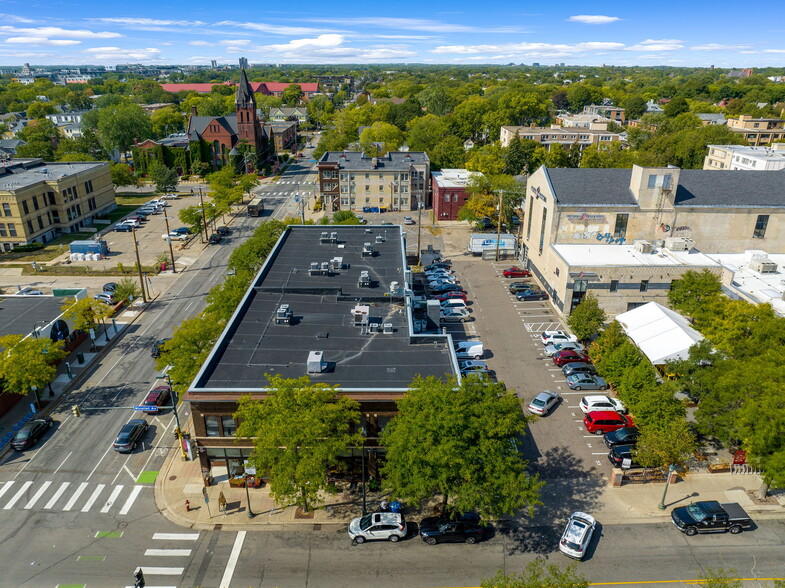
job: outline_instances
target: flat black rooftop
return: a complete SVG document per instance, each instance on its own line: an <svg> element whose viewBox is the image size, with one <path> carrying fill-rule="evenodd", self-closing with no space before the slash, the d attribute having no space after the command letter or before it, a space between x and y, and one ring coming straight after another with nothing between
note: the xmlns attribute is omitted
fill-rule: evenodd
<svg viewBox="0 0 785 588"><path fill-rule="evenodd" d="M59 297L35 295L17 296L0 296L0 336L12 334L25 336L32 333L36 322L44 321L48 324L62 314L61 306L68 299L73 300L73 296Z"/></svg>
<svg viewBox="0 0 785 588"><path fill-rule="evenodd" d="M267 384L266 373L292 378L308 375L312 381L337 385L345 392L403 392L417 374L442 377L455 374L447 337L438 335L412 336L409 316L402 293L407 278L403 231L399 226L339 226L293 226L285 231L189 390L191 401L217 393L264 391ZM307 361L311 351L321 351L326 370L308 374ZM369 322L379 329L357 326L353 311L357 305L369 307ZM276 312L282 304L288 304L292 312L291 325L276 324ZM321 263L341 258L342 268L322 274ZM359 286L360 272L367 272L372 286ZM362 253L366 242L375 250L373 256ZM319 263L319 274L311 271L311 263ZM397 282L399 290L392 292L393 282ZM331 233L336 233L337 241L332 240ZM328 242L321 236L326 230Z"/></svg>

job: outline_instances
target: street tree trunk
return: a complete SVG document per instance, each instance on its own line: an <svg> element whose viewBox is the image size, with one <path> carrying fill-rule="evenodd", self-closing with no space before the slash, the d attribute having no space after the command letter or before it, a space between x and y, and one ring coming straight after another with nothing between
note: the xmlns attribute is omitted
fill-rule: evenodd
<svg viewBox="0 0 785 588"><path fill-rule="evenodd" d="M756 494L756 497L760 500L765 500L768 494L769 488L769 482L763 481L761 485Z"/></svg>

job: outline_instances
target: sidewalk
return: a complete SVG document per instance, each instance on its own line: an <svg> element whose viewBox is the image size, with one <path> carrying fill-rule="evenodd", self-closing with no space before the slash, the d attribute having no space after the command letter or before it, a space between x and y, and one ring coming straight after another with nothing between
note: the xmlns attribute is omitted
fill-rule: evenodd
<svg viewBox="0 0 785 588"><path fill-rule="evenodd" d="M202 494L204 488L199 461L183 461L177 448L173 447L156 481L155 498L158 508L167 519L183 527L201 530L312 530L314 525L344 527L354 518L362 514L360 492L333 495L308 518L298 518L295 506L279 510L270 497L268 487L246 489L230 487L227 479L216 479L211 486L206 488L209 501L207 505ZM755 504L748 491L758 489L761 482L758 475L750 475L695 473L670 485L665 503L665 511L658 508L664 488L664 483L630 484L617 488L605 486L590 513L604 525L636 524L669 522L671 509L696 500L716 500L722 502L738 502L754 519L785 519L785 495L778 495L779 502L773 499L770 504ZM552 489L543 493L543 506L539 512L549 512L549 502L555 507L564 498ZM367 508L370 513L377 508L379 497L375 495L367 499ZM227 502L226 512L219 510L219 497L222 492ZM248 497L255 517L248 518ZM190 505L190 511L186 511L186 499Z"/></svg>

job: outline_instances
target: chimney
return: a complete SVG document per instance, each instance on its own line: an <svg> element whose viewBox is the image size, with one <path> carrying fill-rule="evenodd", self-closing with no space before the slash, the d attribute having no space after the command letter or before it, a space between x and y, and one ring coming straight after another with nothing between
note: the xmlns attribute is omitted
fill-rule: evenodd
<svg viewBox="0 0 785 588"><path fill-rule="evenodd" d="M191 116L197 116L197 109L196 105L192 105L191 114Z"/></svg>

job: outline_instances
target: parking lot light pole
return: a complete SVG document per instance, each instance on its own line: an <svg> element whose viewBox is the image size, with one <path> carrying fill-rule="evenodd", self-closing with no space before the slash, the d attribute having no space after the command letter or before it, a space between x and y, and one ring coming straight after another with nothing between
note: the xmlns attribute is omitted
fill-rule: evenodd
<svg viewBox="0 0 785 588"><path fill-rule="evenodd" d="M201 206L201 212L204 230L203 238L202 238L201 242L205 242L208 237L207 232L208 234L208 227L206 219L204 206L202 189L203 188L199 187L199 194Z"/></svg>
<svg viewBox="0 0 785 588"><path fill-rule="evenodd" d="M670 464L668 468L668 473L664 490L661 501L658 506L658 509L663 510L666 508L665 503L666 496L672 474L676 469L676 464Z"/></svg>
<svg viewBox="0 0 785 588"><path fill-rule="evenodd" d="M143 301L144 303L148 302L145 285L143 277L138 248L138 243L136 237L135 229L136 228L132 227L132 232L135 250L136 260Z"/></svg>
<svg viewBox="0 0 785 588"><path fill-rule="evenodd" d="M176 273L174 253L173 252L173 247L171 238L170 233L169 218L165 211L164 218L166 226L167 236L167 240L171 256L171 260L172 272Z"/></svg>
<svg viewBox="0 0 785 588"><path fill-rule="evenodd" d="M504 191L499 189L498 217L497 220L497 236L495 257L495 261L498 262L499 260L500 243L501 227L503 196Z"/></svg>

